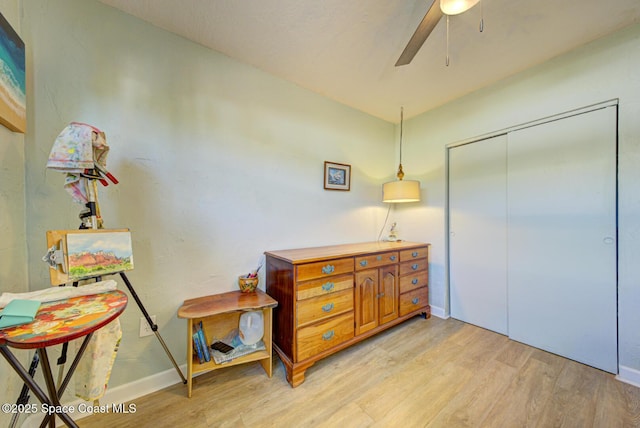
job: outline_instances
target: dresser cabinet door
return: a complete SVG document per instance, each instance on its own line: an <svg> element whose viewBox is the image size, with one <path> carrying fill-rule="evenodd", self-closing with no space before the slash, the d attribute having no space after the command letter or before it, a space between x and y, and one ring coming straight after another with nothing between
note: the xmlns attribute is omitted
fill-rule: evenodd
<svg viewBox="0 0 640 428"><path fill-rule="evenodd" d="M380 269L378 302L379 310L379 319L380 325L398 318L398 272L398 265L390 265Z"/></svg>
<svg viewBox="0 0 640 428"><path fill-rule="evenodd" d="M356 272L356 284L355 311L356 315L355 326L355 334L358 335L377 327L378 323L378 304L377 300L379 276L378 269Z"/></svg>
<svg viewBox="0 0 640 428"><path fill-rule="evenodd" d="M355 334L359 335L387 322L394 320L399 317L398 296L399 292L398 265L394 264L376 269L358 272L356 274L356 299L355 303L356 319Z"/></svg>

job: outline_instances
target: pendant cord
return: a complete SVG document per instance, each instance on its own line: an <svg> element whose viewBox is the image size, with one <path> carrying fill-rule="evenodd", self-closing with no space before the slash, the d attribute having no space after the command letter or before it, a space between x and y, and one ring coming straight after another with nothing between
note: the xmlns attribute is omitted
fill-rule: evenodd
<svg viewBox="0 0 640 428"><path fill-rule="evenodd" d="M402 151L403 131L403 108L401 105L401 112L400 131L400 156L399 163L402 164Z"/></svg>
<svg viewBox="0 0 640 428"><path fill-rule="evenodd" d="M479 29L479 32L483 32L484 28L484 20L483 3L485 3L481 0L480 1L481 17Z"/></svg>
<svg viewBox="0 0 640 428"><path fill-rule="evenodd" d="M385 228L388 221L389 215L393 204L389 204L389 205L384 223L382 227L378 236L377 241L380 241L381 239L382 234Z"/></svg>
<svg viewBox="0 0 640 428"><path fill-rule="evenodd" d="M449 15L447 15L446 18L446 61L445 63L448 68L449 65L449 28L450 24L449 19Z"/></svg>

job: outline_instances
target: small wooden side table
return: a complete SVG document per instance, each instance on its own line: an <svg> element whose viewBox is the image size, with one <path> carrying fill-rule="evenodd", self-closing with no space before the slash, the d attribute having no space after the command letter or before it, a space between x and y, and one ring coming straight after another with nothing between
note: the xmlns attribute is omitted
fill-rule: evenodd
<svg viewBox="0 0 640 428"><path fill-rule="evenodd" d="M178 317L187 319L187 376L188 398L192 396L193 378L196 374L254 361L259 361L270 379L272 375L272 310L279 303L261 290L257 290L248 294L236 291L185 300L183 304L178 311ZM237 327L242 312L262 309L264 321L264 334L263 339L266 349L236 358L222 364L218 364L213 360L201 364L194 353L192 336L195 331L195 326L202 321L207 342L210 346L213 337L221 338Z"/></svg>

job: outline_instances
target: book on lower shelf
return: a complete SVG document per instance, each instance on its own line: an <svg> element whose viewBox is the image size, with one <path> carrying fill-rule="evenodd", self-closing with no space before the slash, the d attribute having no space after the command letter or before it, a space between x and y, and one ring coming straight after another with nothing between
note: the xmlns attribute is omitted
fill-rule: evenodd
<svg viewBox="0 0 640 428"><path fill-rule="evenodd" d="M200 338L198 332L194 332L192 336L194 352L198 359L201 364L205 362L200 341Z"/></svg>
<svg viewBox="0 0 640 428"><path fill-rule="evenodd" d="M206 339L206 334L205 336L202 320L196 324L196 329L201 347L203 355L205 362L209 362L211 360L211 356L209 346Z"/></svg>

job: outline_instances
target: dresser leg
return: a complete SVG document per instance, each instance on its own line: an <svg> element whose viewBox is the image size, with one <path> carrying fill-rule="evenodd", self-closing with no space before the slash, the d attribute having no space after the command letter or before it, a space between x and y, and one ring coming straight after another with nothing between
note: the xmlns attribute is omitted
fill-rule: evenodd
<svg viewBox="0 0 640 428"><path fill-rule="evenodd" d="M305 376L306 368L302 369L296 369L294 368L290 374L288 370L287 371L287 379L290 384L294 388L298 386L304 382L305 378Z"/></svg>
<svg viewBox="0 0 640 428"><path fill-rule="evenodd" d="M313 364L301 366L297 366L289 360L286 356L282 355L278 352L278 354L284 366L286 374L286 379L289 384L294 388L298 386L304 382L306 369Z"/></svg>

